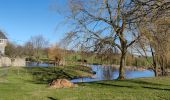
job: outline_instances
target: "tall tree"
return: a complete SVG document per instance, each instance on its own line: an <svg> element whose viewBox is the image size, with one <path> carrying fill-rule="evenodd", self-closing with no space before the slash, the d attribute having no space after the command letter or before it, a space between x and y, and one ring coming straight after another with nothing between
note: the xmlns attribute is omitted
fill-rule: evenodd
<svg viewBox="0 0 170 100"><path fill-rule="evenodd" d="M69 0L69 8L66 17L71 20L66 20L71 23L71 25L76 27L70 32L68 32L67 37L63 40L70 40L66 43L70 43L71 40L73 40L75 45L75 42L84 44L87 43L87 47L91 47L96 51L100 51L101 48L107 48L109 47L118 49L121 54L120 60L119 79L124 79L125 77L124 72L125 74L124 68L126 65L126 55L129 47L137 41L138 41L141 36L140 29L138 28L138 24L143 20L145 16L155 16L155 17L164 11L164 10L169 9L168 3L166 2L161 2L164 1L168 1L166 0L114 0ZM152 12L157 12L153 15Z"/></svg>
<svg viewBox="0 0 170 100"><path fill-rule="evenodd" d="M157 69L158 66L161 66L162 71L162 75L165 74L165 64L167 67L167 58L166 54L168 54L168 44L170 43L169 40L169 26L170 6L170 2L167 0L148 0L144 1L140 0L135 1L139 4L142 4L142 8L141 8L143 11L144 15L142 18L142 20L139 25L140 29L140 32L142 32L144 37L143 40L141 38L140 45L140 46L145 53L146 58L147 58L147 54L146 56L148 49L146 48L150 47L149 51L151 51L152 58L152 62L150 62L154 69L155 75L156 76L158 76ZM148 58L147 61L149 61Z"/></svg>
<svg viewBox="0 0 170 100"><path fill-rule="evenodd" d="M142 29L141 31L143 32L145 37L145 41L147 41L148 42L144 45L142 45L143 50L146 52L147 49L145 48L149 47L147 45L151 46L150 47L150 49L152 57L152 65L154 69L155 73L155 76L158 76L157 71L158 66L160 66L161 70L161 75L166 75L166 71L165 70L167 69L169 60L168 57L170 43L170 22L169 17L165 16L164 16L160 18L157 18L157 20L152 22L146 23L145 21L145 24L141 25Z"/></svg>
<svg viewBox="0 0 170 100"><path fill-rule="evenodd" d="M137 28L136 29L137 23L136 25L135 21L138 20L137 14L140 18L140 14L138 10L142 5L138 5L132 0L123 1L125 0L90 0L86 1L80 0L70 0L69 5L70 12L67 14L70 14L69 17L72 20L69 22L73 22L72 25L75 25L75 29L71 32L68 33L66 38L63 40L74 40L74 42L80 43L84 44L87 43L87 47L91 47L96 51L100 51L100 49L105 48L113 48L118 49L121 54L120 60L119 79L124 79L125 77L125 73L124 68L126 65L126 55L129 47L134 43L140 38L141 34L139 34Z"/></svg>

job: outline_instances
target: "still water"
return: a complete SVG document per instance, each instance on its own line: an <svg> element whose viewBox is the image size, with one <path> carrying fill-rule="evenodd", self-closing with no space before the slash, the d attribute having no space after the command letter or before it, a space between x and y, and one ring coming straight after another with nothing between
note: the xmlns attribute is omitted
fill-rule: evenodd
<svg viewBox="0 0 170 100"><path fill-rule="evenodd" d="M92 77L94 78L86 77L80 78L71 80L71 81L76 83L77 82L91 82L95 81L108 80L113 80L118 78L119 72L118 70L113 67L98 65L91 65L89 66L93 69L91 70L97 73ZM124 73L126 74L126 78L128 79L135 78L150 77L154 77L154 72L152 70L138 71L134 71L128 70ZM48 67L53 66L55 65L44 63L40 63L38 66L41 67ZM37 67L37 63L35 62L30 62L32 63L27 63L27 67L32 67L36 66Z"/></svg>
<svg viewBox="0 0 170 100"><path fill-rule="evenodd" d="M55 66L53 64L43 63L39 63L37 66L37 62L27 62L26 65L28 67L46 67Z"/></svg>
<svg viewBox="0 0 170 100"><path fill-rule="evenodd" d="M106 67L99 65L91 65L90 68L91 66L92 70L96 72L96 73L93 78L87 77L75 79L71 80L71 81L76 83L77 82L91 82L95 81L108 80L113 80L118 78L119 72L118 70L112 67L110 67L106 66ZM154 72L152 70L138 71L132 71L128 70L124 73L126 74L126 78L128 79L135 78L150 77L154 77Z"/></svg>

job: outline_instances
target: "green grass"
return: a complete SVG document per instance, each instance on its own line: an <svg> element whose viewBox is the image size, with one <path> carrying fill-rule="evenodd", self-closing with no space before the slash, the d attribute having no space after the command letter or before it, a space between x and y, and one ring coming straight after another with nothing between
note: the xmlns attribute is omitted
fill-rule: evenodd
<svg viewBox="0 0 170 100"><path fill-rule="evenodd" d="M17 68L13 68L9 69L8 74L9 75L2 77L4 78L0 78L0 100L170 100L170 77L147 78L136 79L132 79L123 81L104 81L88 83L82 83L76 88L74 88L52 89L48 88L48 84L44 82L46 79L42 81L37 80L34 75L34 73L44 70L42 71L51 73L62 69L66 74L70 75L71 78L76 77L82 74L87 75L88 69L85 70L78 67L75 67L71 66L73 67L58 68L54 69L46 68L37 68L31 69L19 68L19 74ZM58 75L57 77L59 78L62 76ZM55 74L59 74L59 72ZM48 74L44 74L47 75L48 77ZM56 75L52 76L53 77ZM63 75L62 78L64 77ZM40 82L35 82L38 81Z"/></svg>

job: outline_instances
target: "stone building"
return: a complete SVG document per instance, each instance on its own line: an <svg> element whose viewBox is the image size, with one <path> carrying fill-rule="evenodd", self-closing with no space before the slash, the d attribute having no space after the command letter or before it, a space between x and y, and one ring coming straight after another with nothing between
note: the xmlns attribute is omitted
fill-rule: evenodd
<svg viewBox="0 0 170 100"><path fill-rule="evenodd" d="M5 48L7 44L7 40L8 42L7 38L1 30L0 32L0 54L4 55L5 51Z"/></svg>
<svg viewBox="0 0 170 100"><path fill-rule="evenodd" d="M15 58L15 60L13 61L11 61L11 58L5 56L5 48L7 45L8 40L4 33L1 31L0 32L0 67L13 66L26 66L25 58Z"/></svg>

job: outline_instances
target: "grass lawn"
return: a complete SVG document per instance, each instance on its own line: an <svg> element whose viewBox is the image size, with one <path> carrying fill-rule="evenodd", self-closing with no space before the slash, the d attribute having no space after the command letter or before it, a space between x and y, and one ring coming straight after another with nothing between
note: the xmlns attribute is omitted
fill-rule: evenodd
<svg viewBox="0 0 170 100"><path fill-rule="evenodd" d="M57 78L64 78L71 79L78 76L82 75L87 76L85 75L91 75L88 73L89 69L80 68L71 66L73 67L55 68L34 68L30 69L20 68L10 68L8 71L8 75L0 78L0 100L170 100L170 77L147 78L136 79L132 79L123 81L104 81L88 83L83 83L79 84L79 87L75 88L52 89L49 88L47 83L50 79L50 77Z"/></svg>

